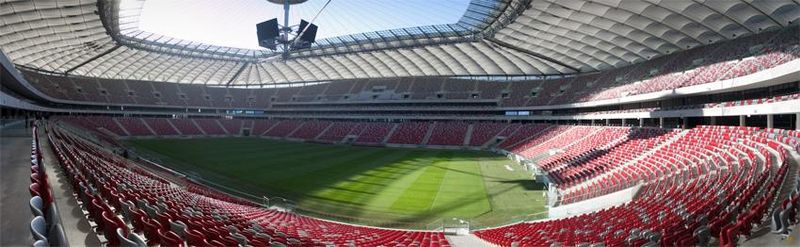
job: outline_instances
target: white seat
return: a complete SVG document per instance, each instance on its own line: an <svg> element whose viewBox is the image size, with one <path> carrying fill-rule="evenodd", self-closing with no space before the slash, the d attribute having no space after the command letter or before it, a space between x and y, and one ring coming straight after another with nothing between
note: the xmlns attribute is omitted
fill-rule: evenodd
<svg viewBox="0 0 800 247"><path fill-rule="evenodd" d="M35 240L43 240L47 241L47 224L43 216L36 216L31 222L30 224L31 232Z"/></svg>
<svg viewBox="0 0 800 247"><path fill-rule="evenodd" d="M42 198L39 196L35 196L30 199L29 205L32 212L34 216L40 216L44 217L45 216L43 211L44 207Z"/></svg>

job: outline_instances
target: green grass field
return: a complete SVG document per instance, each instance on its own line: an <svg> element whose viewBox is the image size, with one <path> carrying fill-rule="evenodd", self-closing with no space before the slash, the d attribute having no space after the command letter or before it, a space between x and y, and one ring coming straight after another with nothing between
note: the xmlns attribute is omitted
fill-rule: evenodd
<svg viewBox="0 0 800 247"><path fill-rule="evenodd" d="M424 228L441 218L457 217L471 220L474 226L491 226L506 223L525 215L531 218L545 217L545 203L541 186L532 181L527 172L504 157L487 152L367 147L317 144L249 138L145 139L127 141L142 155L156 159L165 166L255 195L280 196L296 202L298 211L316 216L355 223L389 227Z"/></svg>

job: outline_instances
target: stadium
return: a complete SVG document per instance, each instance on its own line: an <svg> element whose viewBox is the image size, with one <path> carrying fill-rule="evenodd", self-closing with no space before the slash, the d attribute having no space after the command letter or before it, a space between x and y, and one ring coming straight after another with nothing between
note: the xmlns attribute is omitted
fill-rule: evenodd
<svg viewBox="0 0 800 247"><path fill-rule="evenodd" d="M796 0L374 0L0 0L0 197L0 246L655 246L799 246L800 168L800 3Z"/></svg>

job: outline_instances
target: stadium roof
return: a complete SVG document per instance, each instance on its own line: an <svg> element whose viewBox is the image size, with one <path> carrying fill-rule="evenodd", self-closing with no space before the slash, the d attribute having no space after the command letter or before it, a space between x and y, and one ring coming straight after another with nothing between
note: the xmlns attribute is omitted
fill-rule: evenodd
<svg viewBox="0 0 800 247"><path fill-rule="evenodd" d="M598 71L639 62L677 51L794 24L800 19L800 2L792 0L753 1L749 0L700 1L642 0L563 1L553 0L472 0L461 19L457 23L357 33L323 39L309 49L292 52L290 59L284 60L267 50L222 47L169 37L140 30L137 25L145 0L115 0L99 2L88 0L30 1L0 0L0 49L17 65L53 73L119 79L148 80L216 85L248 85L361 78L413 76L556 75Z"/></svg>

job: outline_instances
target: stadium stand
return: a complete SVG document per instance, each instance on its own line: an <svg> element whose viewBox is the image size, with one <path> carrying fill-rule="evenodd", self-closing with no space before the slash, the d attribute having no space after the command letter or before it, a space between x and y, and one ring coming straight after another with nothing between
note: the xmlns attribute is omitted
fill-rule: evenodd
<svg viewBox="0 0 800 247"><path fill-rule="evenodd" d="M421 144L424 139L426 134L432 123L426 122L405 122L398 124L397 129L393 133L386 143L397 144L413 144L417 145Z"/></svg>
<svg viewBox="0 0 800 247"><path fill-rule="evenodd" d="M283 120L278 123L273 127L268 130L263 136L280 137L284 137L291 134L296 130L301 127L304 123L303 121L295 120Z"/></svg>
<svg viewBox="0 0 800 247"><path fill-rule="evenodd" d="M371 123L364 123L362 129L358 134L358 138L356 139L355 143L360 144L379 144L383 142L393 129L397 127L397 124L389 123L385 123L373 122Z"/></svg>
<svg viewBox="0 0 800 247"><path fill-rule="evenodd" d="M202 131L205 135L226 135L226 132L216 119L209 119L199 118L197 119L193 119L193 120Z"/></svg>
<svg viewBox="0 0 800 247"><path fill-rule="evenodd" d="M122 118L114 118L110 121L116 121L122 128L126 130L125 132L132 136L149 136L155 134L150 130L148 126L147 127L141 118L134 118L124 117Z"/></svg>
<svg viewBox="0 0 800 247"><path fill-rule="evenodd" d="M178 131L171 125L167 119L159 118L143 118L144 122L159 136L172 136L179 135Z"/></svg>
<svg viewBox="0 0 800 247"><path fill-rule="evenodd" d="M303 123L300 128L292 133L289 137L291 138L295 138L307 140L313 140L329 127L332 123L328 121L312 121Z"/></svg>
<svg viewBox="0 0 800 247"><path fill-rule="evenodd" d="M502 99L502 106L531 106L561 104L609 99L697 85L749 75L800 58L800 42L796 36L797 26L786 30L765 32L746 39L728 41L713 47L702 47L674 54L636 66L633 72L628 68L612 70L603 75L589 75L566 79L521 81L510 84L507 97ZM230 104L225 102L226 95L253 93L257 95L276 93L274 102L312 102L321 100L330 101L346 101L340 92L350 84L352 94L368 93L373 87L353 85L367 81L354 80L347 82L337 82L337 88L328 92L338 95L325 95L328 85L313 86L300 96L301 88L253 89L245 92L241 89L229 89L229 93L216 89L208 89L216 95L207 94L205 88L195 85L176 85L186 95L188 106L217 107L229 107L239 103ZM404 99L417 100L439 100L444 101L462 99L471 86L458 87L450 86L453 91L448 91L445 81L437 79L400 80L397 89L384 91L381 95L393 94L376 98L390 100ZM104 85L115 81L97 80L91 83L82 83L80 88L87 91L77 94L70 90L64 90L69 94L61 94L44 84L62 79L54 76L34 75L39 80L33 80L33 84L52 97L81 101L106 101L99 96L98 87L106 88L115 87ZM476 81L477 94L483 99L493 99L505 87L502 83L487 81ZM152 97L154 91L143 82L128 81L136 95L138 104L156 104ZM178 91L165 89L173 85L156 82L152 83L161 87L160 97L164 103L181 106L176 97ZM110 103L124 104L125 97L109 97L112 101L118 98L123 101ZM375 100L371 97L355 97L347 99ZM659 74L651 75L642 72L657 70ZM26 75L37 73L23 70ZM91 95L92 99L87 99L82 95ZM442 97L437 97L437 92L441 92ZM703 61L693 65L692 61ZM625 78L617 82L616 77ZM767 41L767 46L759 43Z"/></svg>
<svg viewBox="0 0 800 247"><path fill-rule="evenodd" d="M487 122L480 122L473 124L473 130L469 144L471 146L481 146L487 143L494 138L499 135L501 131L510 127L508 124L501 123Z"/></svg>
<svg viewBox="0 0 800 247"><path fill-rule="evenodd" d="M684 163L680 162L661 163L651 168L668 170L663 173L649 173L661 179L648 182L633 202L592 213L561 219L519 224L475 232L476 235L492 243L502 245L548 245L554 243L573 245L596 242L640 245L651 243L707 244L710 236L719 237L720 246L734 245L740 236L751 236L752 225L764 223L768 206L786 174L785 151L767 147L767 143L753 140L753 130L737 128L707 126L693 129L673 145L684 148L693 147L692 151L676 148L653 153L670 157L691 157L696 161ZM719 195L718 200L704 200L709 193ZM735 134L748 140L743 143L736 142ZM730 220L733 215L738 215L737 220ZM780 154L775 158L771 152ZM719 154L717 149L726 150ZM582 232L595 232L586 235ZM714 155L721 154L724 158Z"/></svg>
<svg viewBox="0 0 800 247"><path fill-rule="evenodd" d="M359 130L362 125L361 123L341 122L333 122L330 127L326 130L319 136L319 140L334 143L341 141L349 134L352 132Z"/></svg>
<svg viewBox="0 0 800 247"><path fill-rule="evenodd" d="M396 245L449 246L442 232L401 231L355 226L314 219L291 213L262 208L209 190L198 193L199 187L177 188L169 181L141 168L127 169L128 162L111 153L54 128L49 138L63 168L70 175L73 188L79 192L79 198L87 207L91 219L98 225L98 231L106 237L110 245L119 244L120 238L145 239L148 245L173 245L177 244L202 245L206 244L231 245L243 244L261 246L273 244L294 245ZM126 222L132 224L130 229Z"/></svg>
<svg viewBox="0 0 800 247"><path fill-rule="evenodd" d="M412 11L396 11L409 20L391 20L383 30L362 30L362 25L334 28L341 16L388 19L398 13L361 8L320 8L319 37L309 44L293 23L280 29L279 48L259 49L176 36L140 28L147 16L144 1L62 0L58 1L0 0L0 132L3 156L3 186L1 246L392 246L409 247L484 246L797 246L800 207L800 4L797 0L655 1L470 0L460 5L435 1L399 2ZM232 156L190 161L170 156L194 151L190 142L207 142L231 147L213 152ZM427 23L443 8L460 12L453 23ZM286 15L306 12L309 2L285 1ZM149 154L143 142L166 144ZM188 13L204 5L200 2L180 9ZM208 25L206 34L218 40L220 34ZM520 198L521 203L500 201L500 196ZM25 154L30 139L30 178ZM210 21L225 23L226 19L208 15ZM244 6L226 2L225 10ZM259 46L270 42L259 33Z"/></svg>
<svg viewBox="0 0 800 247"><path fill-rule="evenodd" d="M467 134L469 123L463 122L437 122L434 127L431 135L427 145L444 145L459 146L463 145L464 140Z"/></svg>
<svg viewBox="0 0 800 247"><path fill-rule="evenodd" d="M182 135L203 135L203 133L198 127L193 120L189 119L170 119L169 121L171 122Z"/></svg>
<svg viewBox="0 0 800 247"><path fill-rule="evenodd" d="M241 129L244 123L242 120L238 119L222 119L217 121L221 124L229 136L230 135L240 135L241 131Z"/></svg>

